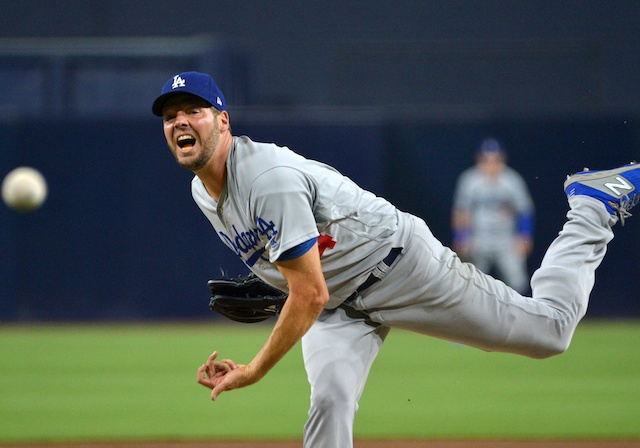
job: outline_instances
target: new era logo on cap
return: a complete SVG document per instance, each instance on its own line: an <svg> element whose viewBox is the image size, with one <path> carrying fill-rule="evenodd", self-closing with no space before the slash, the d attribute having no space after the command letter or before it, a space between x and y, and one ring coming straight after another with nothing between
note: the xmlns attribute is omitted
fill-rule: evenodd
<svg viewBox="0 0 640 448"><path fill-rule="evenodd" d="M214 80L207 74L196 72L184 72L174 76L165 83L162 89L161 94L154 102L152 106L153 113L158 116L162 116L163 107L168 99L173 95L179 93L186 93L194 95L206 101L212 106L221 111L225 110L225 101L224 96Z"/></svg>

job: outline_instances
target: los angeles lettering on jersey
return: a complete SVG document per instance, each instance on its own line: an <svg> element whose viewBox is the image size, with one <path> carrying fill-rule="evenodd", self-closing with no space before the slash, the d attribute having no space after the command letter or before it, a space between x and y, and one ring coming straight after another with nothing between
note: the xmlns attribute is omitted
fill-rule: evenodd
<svg viewBox="0 0 640 448"><path fill-rule="evenodd" d="M234 235L230 236L221 231L219 233L222 240L229 247L242 259L247 266L251 267L261 258L266 261L269 259L262 256L266 250L265 245L266 241L271 241L275 249L278 243L275 237L279 233L272 221L267 221L259 217L256 220L256 227L248 230L240 231L233 224L232 228Z"/></svg>

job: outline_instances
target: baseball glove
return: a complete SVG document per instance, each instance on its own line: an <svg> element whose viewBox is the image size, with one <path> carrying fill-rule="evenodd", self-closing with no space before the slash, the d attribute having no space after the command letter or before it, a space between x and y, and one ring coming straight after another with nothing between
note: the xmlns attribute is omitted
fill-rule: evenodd
<svg viewBox="0 0 640 448"><path fill-rule="evenodd" d="M254 323L263 321L280 313L288 295L267 284L252 273L247 276L242 276L232 279L209 280L207 284L211 293L211 298L209 304L210 309L219 313L227 318L237 322L248 323Z"/></svg>

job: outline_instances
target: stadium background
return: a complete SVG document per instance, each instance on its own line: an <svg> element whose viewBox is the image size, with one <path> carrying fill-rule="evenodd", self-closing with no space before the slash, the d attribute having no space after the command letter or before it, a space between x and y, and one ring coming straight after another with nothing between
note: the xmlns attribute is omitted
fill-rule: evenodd
<svg viewBox="0 0 640 448"><path fill-rule="evenodd" d="M537 206L535 249L529 266L538 266L545 249L561 227L567 207L562 187L565 175L582 167L605 168L625 163L640 154L638 74L640 70L640 3L623 1L377 1L271 2L30 0L0 2L0 174L24 163L42 170L50 185L49 201L34 215L16 215L3 206L0 210L0 320L13 322L95 320L130 321L208 317L206 281L224 269L233 274L246 271L219 242L189 196L189 173L177 168L163 141L160 121L149 113L150 104L164 81L178 71L195 69L212 73L227 96L234 132L285 145L307 156L329 162L367 188L426 219L439 239L448 244L450 204L456 175L473 162L473 150L485 135L495 135L505 143L512 165L525 175ZM599 273L588 317L640 316L640 242L634 234L639 224L632 219L616 238Z"/></svg>

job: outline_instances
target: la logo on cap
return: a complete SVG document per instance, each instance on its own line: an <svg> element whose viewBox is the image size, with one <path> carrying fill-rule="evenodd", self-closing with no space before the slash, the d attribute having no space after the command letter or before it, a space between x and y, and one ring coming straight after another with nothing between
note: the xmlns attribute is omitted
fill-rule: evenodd
<svg viewBox="0 0 640 448"><path fill-rule="evenodd" d="M180 77L180 75L175 75L173 80L172 89L175 89L179 87L185 87L185 80Z"/></svg>

